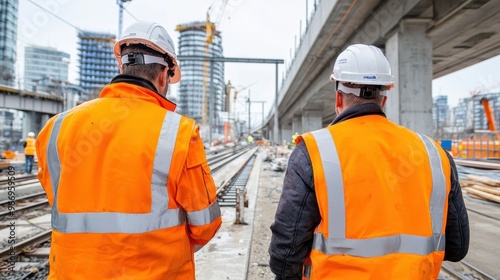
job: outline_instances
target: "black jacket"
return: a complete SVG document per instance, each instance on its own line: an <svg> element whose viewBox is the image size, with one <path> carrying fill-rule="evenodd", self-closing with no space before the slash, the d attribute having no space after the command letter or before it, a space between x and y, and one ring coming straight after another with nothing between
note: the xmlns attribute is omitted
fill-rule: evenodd
<svg viewBox="0 0 500 280"><path fill-rule="evenodd" d="M272 237L269 250L270 258L270 269L276 275L276 279L301 279L302 266L311 249L314 229L322 221L316 199L311 161L305 144L302 140L293 151L290 156L284 182L280 201L275 218L275 222L271 225ZM451 156L447 153L451 168L451 190L449 195L446 233L445 261L458 261L466 256L469 245L469 227L467 213L463 199L456 166ZM353 118L373 114L386 116L380 107L374 104L365 104L353 107L343 112L335 119L331 125Z"/></svg>

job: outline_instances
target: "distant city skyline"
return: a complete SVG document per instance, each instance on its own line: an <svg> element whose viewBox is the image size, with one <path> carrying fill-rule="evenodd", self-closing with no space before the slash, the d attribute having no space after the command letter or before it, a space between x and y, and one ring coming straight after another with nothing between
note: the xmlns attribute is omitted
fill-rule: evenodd
<svg viewBox="0 0 500 280"><path fill-rule="evenodd" d="M460 99L471 97L471 92L479 90L483 94L500 92L500 76L493 69L497 68L500 63L500 56L497 56L481 62L458 71L433 80L433 96L444 95L448 95L448 102L451 107L455 107L458 103Z"/></svg>
<svg viewBox="0 0 500 280"><path fill-rule="evenodd" d="M493 93L483 93L461 99L457 106L449 107L448 96L442 95L433 97L433 124L434 128L433 132L434 136L442 137L446 134L461 133L470 133L474 131L489 131L489 127L484 104L480 100L485 97L488 100L490 111L494 112L492 116L495 120L496 130L500 129L500 92Z"/></svg>
<svg viewBox="0 0 500 280"><path fill-rule="evenodd" d="M24 88L33 92L33 87L37 86L41 80L45 79L68 80L68 67L70 56L68 53L58 50L56 48L32 45L25 47L24 84Z"/></svg>

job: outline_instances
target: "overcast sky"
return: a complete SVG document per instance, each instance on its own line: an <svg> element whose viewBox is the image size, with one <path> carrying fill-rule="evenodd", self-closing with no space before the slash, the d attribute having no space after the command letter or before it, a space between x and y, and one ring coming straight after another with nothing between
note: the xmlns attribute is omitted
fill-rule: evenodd
<svg viewBox="0 0 500 280"><path fill-rule="evenodd" d="M77 83L78 60L77 51L77 32L75 27L86 30L107 32L116 34L118 27L118 6L114 0L20 0L18 20L18 49L17 78L23 79L24 47L31 44L54 47L71 55L69 82ZM229 0L228 4L218 29L222 32L224 56L233 57L285 59L285 63L290 62L290 53L306 15L306 1L312 10L313 0ZM155 0L133 0L125 4L126 10L123 19L123 29L136 21L134 17L140 20L156 21L165 27L172 37L177 49L179 33L175 29L177 24L205 20L207 10L214 0L189 0L177 1ZM253 101L266 101L264 109L266 116L274 101L275 78L275 65L242 64L226 63L225 68L225 79L240 88L251 85L248 89L240 92L238 100L238 111L242 111L241 118L247 117L244 106L249 89ZM498 91L500 87L500 76L491 70L500 63L500 56L433 81L433 95L448 95L451 104L455 105L459 98L468 97L469 92L479 87ZM261 104L252 104L252 123L260 122L262 113ZM65 21L61 20L46 12L32 2L46 8ZM280 65L279 72L280 80L285 67ZM173 94L177 95L177 87L173 87Z"/></svg>

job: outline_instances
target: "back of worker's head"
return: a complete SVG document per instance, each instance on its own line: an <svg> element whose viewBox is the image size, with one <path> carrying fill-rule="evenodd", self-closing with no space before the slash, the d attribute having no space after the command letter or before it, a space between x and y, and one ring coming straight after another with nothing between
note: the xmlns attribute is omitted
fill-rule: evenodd
<svg viewBox="0 0 500 280"><path fill-rule="evenodd" d="M383 107L387 91L394 86L394 78L391 73L391 68L388 61L380 49L374 46L361 44L355 44L350 46L339 55L336 59L330 79L336 86L336 91L341 94L344 104L349 107L356 105L368 103L375 103Z"/></svg>
<svg viewBox="0 0 500 280"><path fill-rule="evenodd" d="M124 34L116 43L114 49L114 53L122 73L138 75L150 80L154 79L163 69L168 68L169 83L174 84L180 81L181 77L181 72L176 57L174 44L169 34L163 27L156 23L145 21L138 21L125 29Z"/></svg>

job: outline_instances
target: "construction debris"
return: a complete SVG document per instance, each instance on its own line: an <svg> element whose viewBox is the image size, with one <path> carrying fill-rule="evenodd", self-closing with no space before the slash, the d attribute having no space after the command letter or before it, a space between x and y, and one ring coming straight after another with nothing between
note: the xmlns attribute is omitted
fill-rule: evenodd
<svg viewBox="0 0 500 280"><path fill-rule="evenodd" d="M469 195L474 198L495 202L500 204L500 180L496 180L492 178L484 176L472 175L466 175L464 179L459 180L463 190Z"/></svg>
<svg viewBox="0 0 500 280"><path fill-rule="evenodd" d="M279 172L286 171L289 156L292 150L287 148L274 146L276 147L262 147L264 155L263 159L267 162L270 162L271 170Z"/></svg>

